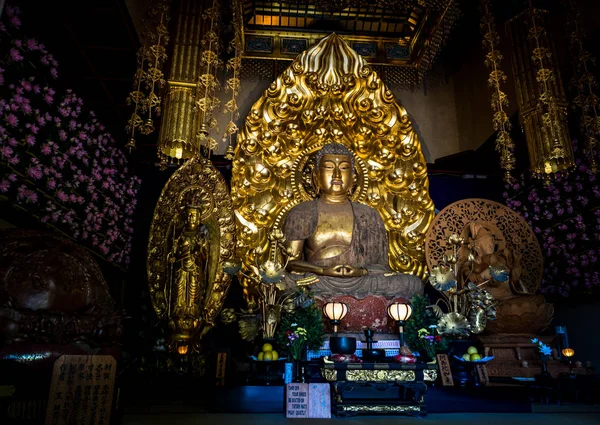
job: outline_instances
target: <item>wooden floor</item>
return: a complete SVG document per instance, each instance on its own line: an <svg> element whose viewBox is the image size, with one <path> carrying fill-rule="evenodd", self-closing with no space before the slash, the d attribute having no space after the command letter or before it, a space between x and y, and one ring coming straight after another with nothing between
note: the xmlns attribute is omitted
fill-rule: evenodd
<svg viewBox="0 0 600 425"><path fill-rule="evenodd" d="M362 416L353 418L337 419L286 419L283 414L209 414L195 413L133 414L127 415L123 418L122 425L214 425L247 425L316 424L321 425L338 424L343 422L355 425L413 424L444 425L528 425L536 424L547 425L600 425L600 412L589 412L587 413L501 413L487 414L465 413L443 414L430 414L426 419L421 419L399 416Z"/></svg>

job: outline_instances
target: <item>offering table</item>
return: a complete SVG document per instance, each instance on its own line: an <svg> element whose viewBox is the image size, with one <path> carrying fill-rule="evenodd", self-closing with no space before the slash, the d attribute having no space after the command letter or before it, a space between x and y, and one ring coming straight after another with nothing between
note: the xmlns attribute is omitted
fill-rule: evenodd
<svg viewBox="0 0 600 425"><path fill-rule="evenodd" d="M337 416L354 416L360 414L402 414L421 417L427 416L425 397L428 388L426 382L433 382L437 377L437 365L422 363L404 364L393 362L382 362L378 363L324 363L321 368L321 376L331 384L331 394L332 412Z"/></svg>

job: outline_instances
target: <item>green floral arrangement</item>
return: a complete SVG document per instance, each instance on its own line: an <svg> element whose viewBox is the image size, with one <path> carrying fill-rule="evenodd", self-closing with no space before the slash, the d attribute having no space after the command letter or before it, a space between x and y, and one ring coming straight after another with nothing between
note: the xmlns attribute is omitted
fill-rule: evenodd
<svg viewBox="0 0 600 425"><path fill-rule="evenodd" d="M325 330L323 320L322 311L313 304L304 308L298 308L283 314L278 328L277 335L278 341L281 347L286 347L290 350L290 354L293 355L292 351L297 344L305 345L308 349L315 350L319 348L322 344ZM290 338L294 333L298 337L291 340ZM294 348L287 343L294 342Z"/></svg>
<svg viewBox="0 0 600 425"><path fill-rule="evenodd" d="M436 335L436 331L438 319L430 306L429 298L425 295L414 295L411 300L412 313L404 328L406 343L412 351L417 351L421 354L425 354L430 357L434 357L436 352L442 351L447 348L447 343L445 339L439 335Z"/></svg>

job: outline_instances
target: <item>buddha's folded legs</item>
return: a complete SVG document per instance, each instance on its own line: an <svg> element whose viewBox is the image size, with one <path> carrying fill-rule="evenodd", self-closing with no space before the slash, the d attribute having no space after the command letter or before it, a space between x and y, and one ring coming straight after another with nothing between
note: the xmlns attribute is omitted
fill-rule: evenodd
<svg viewBox="0 0 600 425"><path fill-rule="evenodd" d="M391 297L404 297L409 299L415 294L423 294L423 285L421 279L413 275L390 273L375 273L364 276L354 277L348 277L314 276L319 280L309 285L312 293L316 295L330 295L351 294L356 297L363 297L369 295L381 295ZM298 282L307 278L310 274L287 274L284 278L284 282L287 287L291 289L295 288Z"/></svg>

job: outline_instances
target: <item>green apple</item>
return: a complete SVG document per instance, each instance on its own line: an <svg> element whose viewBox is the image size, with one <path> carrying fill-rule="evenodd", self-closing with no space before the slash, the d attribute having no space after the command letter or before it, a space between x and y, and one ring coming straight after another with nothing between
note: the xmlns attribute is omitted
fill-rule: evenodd
<svg viewBox="0 0 600 425"><path fill-rule="evenodd" d="M470 346L469 348L468 346L467 353L470 355L474 354L478 354L478 351L476 347L472 346Z"/></svg>
<svg viewBox="0 0 600 425"><path fill-rule="evenodd" d="M470 356L469 354L465 354L462 356L463 360L468 361L470 361Z"/></svg>

